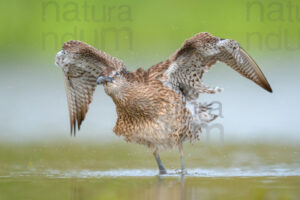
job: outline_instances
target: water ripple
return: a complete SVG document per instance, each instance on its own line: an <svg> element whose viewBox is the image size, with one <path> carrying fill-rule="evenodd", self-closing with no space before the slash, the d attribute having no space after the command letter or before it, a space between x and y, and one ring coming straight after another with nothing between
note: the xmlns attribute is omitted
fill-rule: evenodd
<svg viewBox="0 0 300 200"><path fill-rule="evenodd" d="M9 177L26 177L39 176L53 178L90 178L113 177L152 177L158 175L158 171L151 169L124 169L101 171L95 171L84 169L85 170L80 170L64 171L52 169L48 169L43 171L37 170L33 170L18 172L11 172ZM213 169L206 169L200 168L188 169L185 176L190 177L267 177L265 176L271 177L294 176L300 176L300 169L276 168L264 167L266 168L254 169L231 168ZM162 176L176 177L181 175L180 170L173 170L168 170L168 174ZM0 176L0 178L4 178L9 176Z"/></svg>

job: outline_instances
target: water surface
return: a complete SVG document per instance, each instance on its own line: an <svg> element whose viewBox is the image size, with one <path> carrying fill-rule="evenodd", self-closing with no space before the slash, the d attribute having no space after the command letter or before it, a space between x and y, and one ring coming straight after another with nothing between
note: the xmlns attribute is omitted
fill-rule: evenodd
<svg viewBox="0 0 300 200"><path fill-rule="evenodd" d="M169 200L184 199L271 199L279 200L300 198L300 148L296 146L257 144L230 144L218 146L200 143L193 145L185 144L185 159L188 170L186 175L182 176L179 169L180 164L177 150L162 153L161 157L169 173L163 176L158 176L155 161L150 152L145 148L138 145L131 145L124 143L107 143L101 144L79 143L75 142L69 143L18 145L0 145L0 200L17 199L69 199L73 200L86 199L159 199Z"/></svg>

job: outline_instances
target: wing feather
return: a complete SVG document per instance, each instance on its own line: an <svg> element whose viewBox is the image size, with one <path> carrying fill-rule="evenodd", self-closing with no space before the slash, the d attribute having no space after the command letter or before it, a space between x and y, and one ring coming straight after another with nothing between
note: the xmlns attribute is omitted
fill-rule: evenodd
<svg viewBox="0 0 300 200"><path fill-rule="evenodd" d="M235 40L223 39L213 36L208 33L199 33L190 39L186 40L180 49L175 52L165 63L168 63L167 68L165 68L163 73L167 78L163 80L167 85L171 85L173 89L178 90L179 86L182 88L191 88L195 91L201 92L205 91L214 92L202 84L202 75L213 65L218 61L223 62L245 77L251 80L266 90L272 92L271 87L266 78L256 63L240 45Z"/></svg>
<svg viewBox="0 0 300 200"><path fill-rule="evenodd" d="M272 92L272 91L271 87L263 73L257 64L254 60L244 49L240 47L235 54L236 55L233 55L225 51L223 56L219 56L219 60L223 62L239 73L243 76L253 81L260 86L266 90L270 92Z"/></svg>
<svg viewBox="0 0 300 200"><path fill-rule="evenodd" d="M65 84L68 106L70 122L70 131L72 136L72 134L76 135L76 129L80 130L81 125L88 111L89 105L92 101L93 96L95 89L97 85L97 78L101 75L105 75L107 76L112 74L123 69L125 64L121 61L116 58L112 57L104 52L98 50L87 44L80 41L72 41L74 40L64 43L62 50L56 54L56 64L62 69L64 74Z"/></svg>

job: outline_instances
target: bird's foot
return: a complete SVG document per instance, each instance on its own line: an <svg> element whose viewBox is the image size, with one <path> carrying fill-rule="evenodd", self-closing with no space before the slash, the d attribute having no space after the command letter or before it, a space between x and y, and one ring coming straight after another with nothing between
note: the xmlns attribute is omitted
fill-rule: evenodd
<svg viewBox="0 0 300 200"><path fill-rule="evenodd" d="M181 170L181 175L186 175L187 174L187 170L188 169L184 168L182 169Z"/></svg>
<svg viewBox="0 0 300 200"><path fill-rule="evenodd" d="M160 169L159 171L159 175L163 175L167 174L167 173L166 169Z"/></svg>

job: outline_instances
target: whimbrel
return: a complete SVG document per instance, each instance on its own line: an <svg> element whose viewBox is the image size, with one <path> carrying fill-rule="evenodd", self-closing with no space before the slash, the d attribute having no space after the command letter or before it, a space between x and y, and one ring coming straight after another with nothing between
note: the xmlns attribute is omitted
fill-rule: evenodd
<svg viewBox="0 0 300 200"><path fill-rule="evenodd" d="M76 134L76 130L80 128L82 122L85 118L89 105L92 101L93 94L98 83L103 85L106 94L110 96L115 104L118 117L116 124L113 130L116 135L123 137L126 141L145 145L151 149L158 165L160 174L165 174L166 170L159 157L159 152L169 148L178 147L180 154L182 171L185 170L182 145L186 141L193 141L197 139L201 129L201 124L208 123L217 117L206 111L211 108L193 109L201 105L197 100L200 93L208 93L212 94L218 92L219 88L212 88L203 84L202 77L207 70L218 61L225 63L243 76L251 80L266 90L272 92L271 88L263 73L255 62L235 40L217 38L207 33L199 33L184 42L180 49L166 60L151 67L147 70L139 69L132 72L128 71L122 61L83 42L73 40L66 42L56 56L56 63L62 70L64 74L70 119L71 134Z"/></svg>

